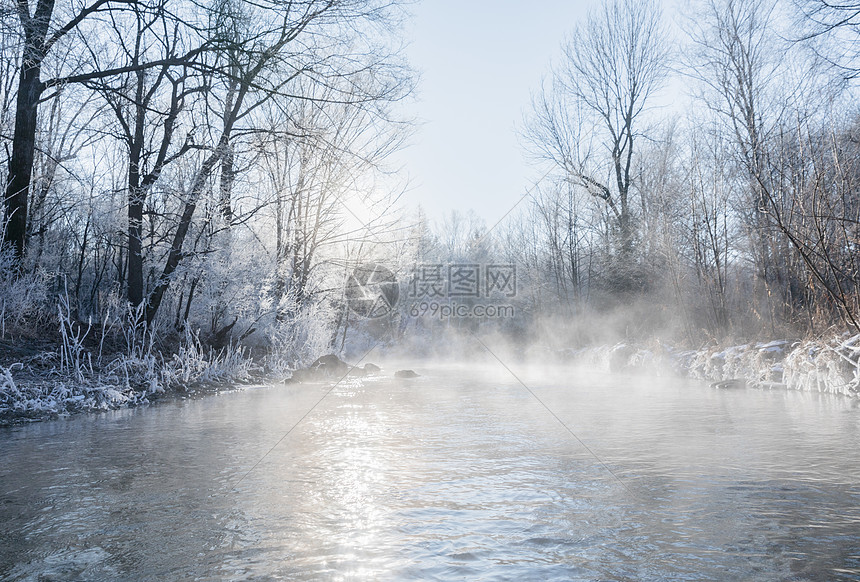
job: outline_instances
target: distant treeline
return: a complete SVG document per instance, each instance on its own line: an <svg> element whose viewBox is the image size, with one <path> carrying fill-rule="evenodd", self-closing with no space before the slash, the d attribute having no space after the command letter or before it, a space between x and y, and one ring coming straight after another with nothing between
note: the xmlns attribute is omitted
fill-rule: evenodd
<svg viewBox="0 0 860 582"><path fill-rule="evenodd" d="M659 336L694 344L760 337L799 337L830 330L860 332L860 117L853 83L860 68L857 54L860 7L857 3L785 2L758 0L707 0L691 3L686 14L662 15L657 2L606 0L562 44L562 56L537 92L522 126L523 143L541 178L516 216L486 234L482 221L453 216L434 233L445 260L500 260L518 264L520 321L517 332L530 337L551 337L568 344ZM444 243L465 228L470 231L455 249Z"/></svg>
<svg viewBox="0 0 860 582"><path fill-rule="evenodd" d="M181 339L188 332L213 347L239 342L308 357L387 334L391 337L438 328L488 326L517 339L547 338L566 344L660 335L695 344L707 339L802 336L835 328L860 331L860 117L855 106L860 5L812 0L704 0L691 3L686 14L663 14L655 1L606 0L574 27L521 125L523 148L540 178L522 204L490 231L480 217L453 213L436 225L397 206L404 185L385 163L411 129L398 103L410 94L415 80L401 54L401 22L409 16L397 2L350 0L166 2L36 0L2 4L0 76L0 180L5 188L0 276L1 336L34 338L56 328L58 296L68 309L63 322L107 322L121 314L129 328ZM407 288L418 264L516 265L516 294L506 298L516 317L428 322L411 314L408 296L384 317L369 321L350 310L345 285L355 264L383 262Z"/></svg>

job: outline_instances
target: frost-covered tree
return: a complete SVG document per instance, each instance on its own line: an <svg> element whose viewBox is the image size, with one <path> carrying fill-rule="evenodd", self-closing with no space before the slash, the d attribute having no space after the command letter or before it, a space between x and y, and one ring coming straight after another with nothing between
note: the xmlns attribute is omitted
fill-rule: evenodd
<svg viewBox="0 0 860 582"><path fill-rule="evenodd" d="M526 136L533 151L551 161L575 184L603 202L609 210L617 238L616 249L624 263L631 260L637 237L633 206L634 161L638 145L647 130L645 115L655 93L665 81L668 71L668 40L659 6L652 2L634 2L626 0L607 0L588 16L583 24L576 27L563 47L564 58L553 74L551 83L534 99L533 114L527 125Z"/></svg>

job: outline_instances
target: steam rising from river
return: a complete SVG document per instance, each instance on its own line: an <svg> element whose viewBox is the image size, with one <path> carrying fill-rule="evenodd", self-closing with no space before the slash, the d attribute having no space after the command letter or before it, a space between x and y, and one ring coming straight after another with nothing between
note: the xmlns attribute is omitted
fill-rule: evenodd
<svg viewBox="0 0 860 582"><path fill-rule="evenodd" d="M14 534L0 548L0 576L14 581L39 577L154 580L167 578L406 579L458 580L487 578L546 579L831 579L837 571L858 575L857 544L858 409L846 398L787 391L720 391L678 380L649 381L570 370L567 366L509 364L531 393L497 362L475 353L468 365L441 359L408 362L423 376L408 381L391 377L403 363L373 357L385 368L375 376L345 379L339 384L293 384L252 388L212 397L31 425L0 433L5 462L0 472L5 488L0 518Z"/></svg>

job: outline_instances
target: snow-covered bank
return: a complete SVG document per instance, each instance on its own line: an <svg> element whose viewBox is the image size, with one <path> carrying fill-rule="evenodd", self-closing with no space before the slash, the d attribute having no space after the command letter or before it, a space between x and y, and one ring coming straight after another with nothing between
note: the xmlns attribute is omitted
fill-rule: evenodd
<svg viewBox="0 0 860 582"><path fill-rule="evenodd" d="M712 347L695 350L680 350L659 342L646 346L623 343L565 351L564 358L611 371L647 371L653 373L674 373L715 383L736 380L742 381L748 385L765 388L780 388L833 393L856 397L860 396L860 334L850 337L845 335L828 339L813 339L800 341L778 340L765 343L754 343L723 347Z"/></svg>
<svg viewBox="0 0 860 582"><path fill-rule="evenodd" d="M168 393L182 393L194 386L215 386L250 380L255 369L252 361L242 348L230 348L220 351L206 350L195 340L182 345L176 353L166 357L150 350L132 355L117 354L102 365L94 364L89 356L71 359L64 352L42 352L8 366L0 366L0 425L27 420L39 420L82 411L99 411L144 404Z"/></svg>

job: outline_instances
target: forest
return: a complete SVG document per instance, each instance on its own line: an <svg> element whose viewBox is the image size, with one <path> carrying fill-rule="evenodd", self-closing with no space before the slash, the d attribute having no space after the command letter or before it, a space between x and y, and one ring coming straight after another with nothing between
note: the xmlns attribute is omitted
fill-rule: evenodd
<svg viewBox="0 0 860 582"><path fill-rule="evenodd" d="M676 10L654 1L605 0L592 6L586 19L572 26L518 126L523 154L534 167L534 180L515 207L490 218L453 210L437 221L400 200L409 185L391 155L408 144L414 123L406 106L420 81L404 55L410 4L393 0L89 0L3 0L0 33L0 181L4 188L0 261L0 405L3 414L72 407L101 408L137 402L198 382L238 381L264 374L283 377L326 352L359 355L378 345L438 355L446 337L471 332L533 350L555 353L623 342L691 351L778 340L813 351L827 348L856 381L860 327L860 112L856 106L860 2L812 0L697 0ZM502 294L507 317L431 317L441 306L422 301L413 283L432 266L445 272L462 265L476 266L489 285L487 266L504 266L516 274L514 292ZM368 318L350 307L350 280L364 264L385 265L401 287L383 315ZM474 312L475 297L460 301ZM450 289L438 301L450 305Z"/></svg>

